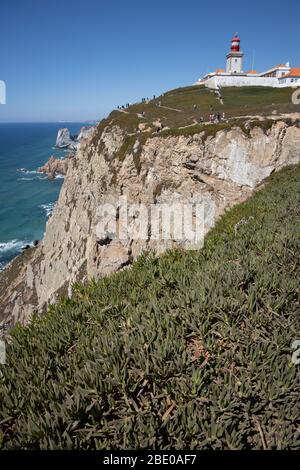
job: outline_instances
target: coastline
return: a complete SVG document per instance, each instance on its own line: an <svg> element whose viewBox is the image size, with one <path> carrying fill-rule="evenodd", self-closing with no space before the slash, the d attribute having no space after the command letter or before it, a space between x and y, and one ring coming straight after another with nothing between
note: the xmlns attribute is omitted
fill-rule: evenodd
<svg viewBox="0 0 300 470"><path fill-rule="evenodd" d="M72 134L76 135L85 124L81 122L64 124L57 122L51 123L0 123L0 254L0 273L10 261L20 254L23 247L43 238L47 221L51 212L52 207L58 199L64 176L60 173L56 174L54 179L50 181L45 173L38 172L38 168L44 165L52 154L59 159L65 157L68 151L55 147L55 142L59 129L64 125L68 125Z"/></svg>

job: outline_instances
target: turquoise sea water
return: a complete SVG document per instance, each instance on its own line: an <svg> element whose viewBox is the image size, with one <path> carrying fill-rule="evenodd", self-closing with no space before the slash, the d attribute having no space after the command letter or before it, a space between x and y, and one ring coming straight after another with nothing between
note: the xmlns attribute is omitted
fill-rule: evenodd
<svg viewBox="0 0 300 470"><path fill-rule="evenodd" d="M60 127L68 127L72 135L78 132L83 123L28 123L16 124L0 123L0 269L15 256L20 252L23 246L43 237L47 219L58 197L63 180L62 178L58 178L53 181L48 180L46 176L36 172L37 168L45 163L51 155L62 157L66 155L65 151L54 149L57 133Z"/></svg>

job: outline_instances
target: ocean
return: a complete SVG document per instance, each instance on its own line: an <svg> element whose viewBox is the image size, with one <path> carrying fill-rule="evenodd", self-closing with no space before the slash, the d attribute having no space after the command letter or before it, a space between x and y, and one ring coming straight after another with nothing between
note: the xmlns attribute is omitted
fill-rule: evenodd
<svg viewBox="0 0 300 470"><path fill-rule="evenodd" d="M55 149L56 136L59 129L63 127L68 127L72 135L77 134L84 123L0 123L0 270L21 251L24 246L42 238L45 231L46 222L58 198L59 192L63 182L63 178L57 178L52 181L48 180L46 175L37 173L36 169L44 164L51 155L62 157L66 155L66 151Z"/></svg>

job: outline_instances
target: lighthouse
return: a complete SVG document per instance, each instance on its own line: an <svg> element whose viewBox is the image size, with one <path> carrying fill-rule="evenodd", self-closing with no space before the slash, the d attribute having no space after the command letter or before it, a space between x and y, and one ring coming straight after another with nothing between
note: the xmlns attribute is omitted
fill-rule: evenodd
<svg viewBox="0 0 300 470"><path fill-rule="evenodd" d="M213 71L208 73L197 81L195 85L205 86L211 89L219 90L223 87L251 87L256 86L277 88L300 87L300 67L296 68L291 67L289 62L277 65L263 72L258 72L254 70L243 71L243 66L244 54L241 50L241 41L237 32L231 40L231 47L229 52L226 56L227 60L226 66L226 70L217 68Z"/></svg>
<svg viewBox="0 0 300 470"><path fill-rule="evenodd" d="M237 33L232 39L231 44L231 49L229 53L226 55L227 59L226 72L232 74L238 74L243 73L243 59L244 55L242 51L241 53L240 46L240 39Z"/></svg>

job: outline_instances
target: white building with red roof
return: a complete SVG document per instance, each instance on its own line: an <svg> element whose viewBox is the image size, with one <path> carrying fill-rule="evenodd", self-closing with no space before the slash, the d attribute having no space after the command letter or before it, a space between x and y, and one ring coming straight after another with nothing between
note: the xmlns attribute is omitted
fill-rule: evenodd
<svg viewBox="0 0 300 470"><path fill-rule="evenodd" d="M285 64L279 64L262 73L252 70L245 72L243 70L244 53L241 50L240 45L241 41L237 33L231 40L231 47L229 52L226 57L226 70L222 69L218 69L214 72L208 73L195 84L203 84L210 88L214 88L238 86L261 86L278 88L276 87L296 87L300 86L300 68L291 68L289 61Z"/></svg>
<svg viewBox="0 0 300 470"><path fill-rule="evenodd" d="M279 78L279 83L281 87L286 87L290 86L292 87L296 87L300 86L300 68L291 68L289 72Z"/></svg>

